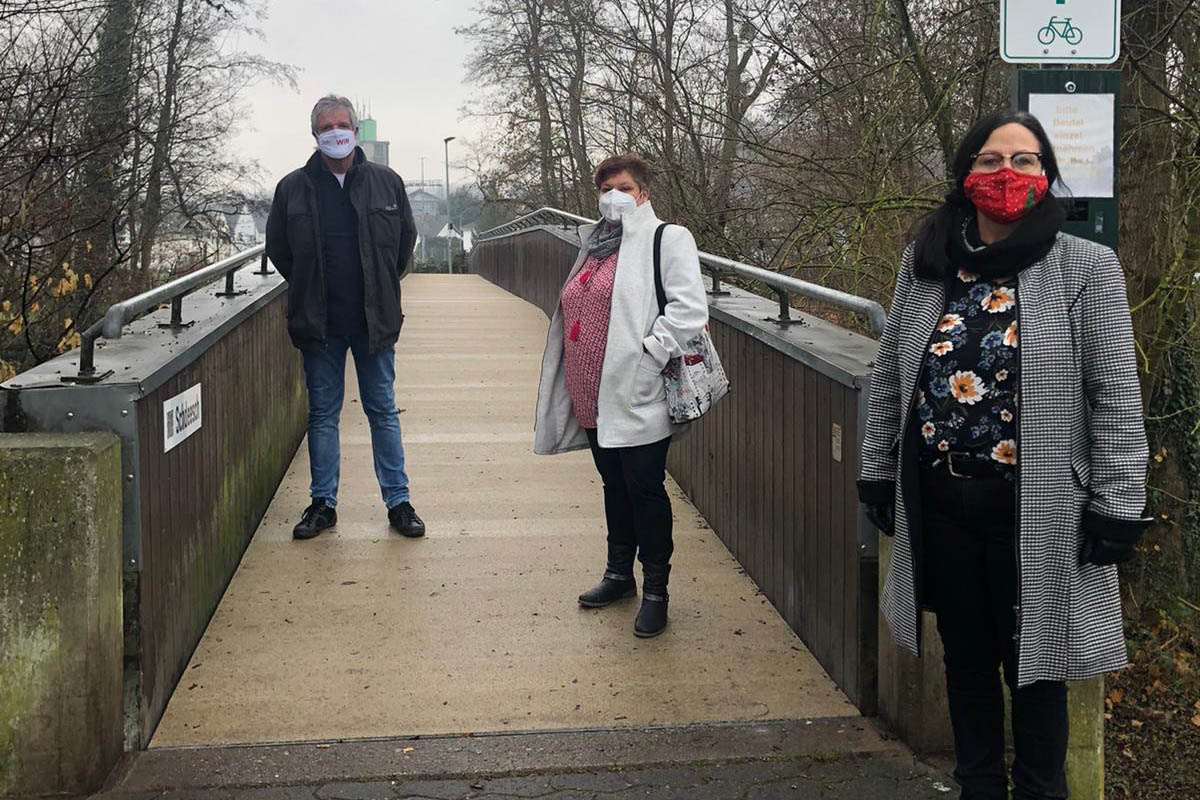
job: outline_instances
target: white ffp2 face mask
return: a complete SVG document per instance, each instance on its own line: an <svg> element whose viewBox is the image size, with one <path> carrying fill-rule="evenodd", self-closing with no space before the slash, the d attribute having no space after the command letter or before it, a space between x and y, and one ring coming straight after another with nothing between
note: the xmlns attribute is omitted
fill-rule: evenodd
<svg viewBox="0 0 1200 800"><path fill-rule="evenodd" d="M354 149L356 145L356 137L354 131L342 129L334 129L321 133L317 137L318 147L322 153L332 159L342 159L348 156Z"/></svg>
<svg viewBox="0 0 1200 800"><path fill-rule="evenodd" d="M633 195L613 189L599 196L599 210L602 216L611 223L619 223L624 215L637 207L637 202Z"/></svg>

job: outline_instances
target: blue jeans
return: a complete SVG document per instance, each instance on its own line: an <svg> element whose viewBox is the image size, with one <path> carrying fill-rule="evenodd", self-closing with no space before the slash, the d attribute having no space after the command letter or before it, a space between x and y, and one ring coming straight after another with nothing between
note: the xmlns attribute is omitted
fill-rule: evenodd
<svg viewBox="0 0 1200 800"><path fill-rule="evenodd" d="M353 354L362 407L369 420L375 469L384 502L389 509L410 500L409 484L405 469L405 457L394 393L395 366L393 346L374 354L369 352L367 333L347 337L328 335L324 351L304 351L303 356L309 404L308 439L311 473L311 498L322 499L330 506L336 506L340 472L339 419L344 397L346 352L350 350Z"/></svg>

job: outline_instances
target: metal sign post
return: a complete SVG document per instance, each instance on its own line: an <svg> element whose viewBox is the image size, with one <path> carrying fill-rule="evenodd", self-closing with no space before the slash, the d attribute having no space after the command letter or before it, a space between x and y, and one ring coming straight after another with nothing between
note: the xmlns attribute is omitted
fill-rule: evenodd
<svg viewBox="0 0 1200 800"><path fill-rule="evenodd" d="M1054 148L1060 171L1060 183L1051 190L1067 202L1068 218L1063 231L1116 248L1118 244L1119 93L1121 72L1114 70L1019 70L1016 76L1014 101L1017 108L1032 112L1044 126Z"/></svg>

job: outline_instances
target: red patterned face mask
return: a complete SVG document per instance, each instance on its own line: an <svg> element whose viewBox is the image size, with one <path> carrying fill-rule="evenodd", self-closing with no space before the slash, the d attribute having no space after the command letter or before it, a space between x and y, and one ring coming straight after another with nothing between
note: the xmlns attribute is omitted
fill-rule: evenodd
<svg viewBox="0 0 1200 800"><path fill-rule="evenodd" d="M1007 167L996 172L988 173L970 173L964 183L964 192L980 213L1000 223L1010 224L1019 221L1044 198L1050 186L1046 175L1031 175L1019 173Z"/></svg>

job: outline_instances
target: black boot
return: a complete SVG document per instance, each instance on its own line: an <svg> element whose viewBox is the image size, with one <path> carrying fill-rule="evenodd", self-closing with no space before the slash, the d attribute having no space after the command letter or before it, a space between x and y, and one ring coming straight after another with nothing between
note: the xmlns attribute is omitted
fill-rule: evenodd
<svg viewBox="0 0 1200 800"><path fill-rule="evenodd" d="M293 529L293 538L301 540L314 538L324 530L335 525L337 520L335 508L327 505L325 499L316 499L303 513L301 519Z"/></svg>
<svg viewBox="0 0 1200 800"><path fill-rule="evenodd" d="M579 596L578 601L581 606L589 608L602 608L616 601L636 596L636 583L633 576L633 566L635 554L635 546L616 544L609 542L608 547L608 562L606 571L600 583Z"/></svg>
<svg viewBox="0 0 1200 800"><path fill-rule="evenodd" d="M637 592L636 583L632 576L625 578L615 578L606 573L599 584L578 596L579 605L586 608L601 608L609 605L619 600L635 597Z"/></svg>
<svg viewBox="0 0 1200 800"><path fill-rule="evenodd" d="M667 588L671 564L657 564L644 563L643 568L644 578L643 601L635 621L634 632L639 638L649 638L657 636L665 630L668 620L668 597Z"/></svg>

